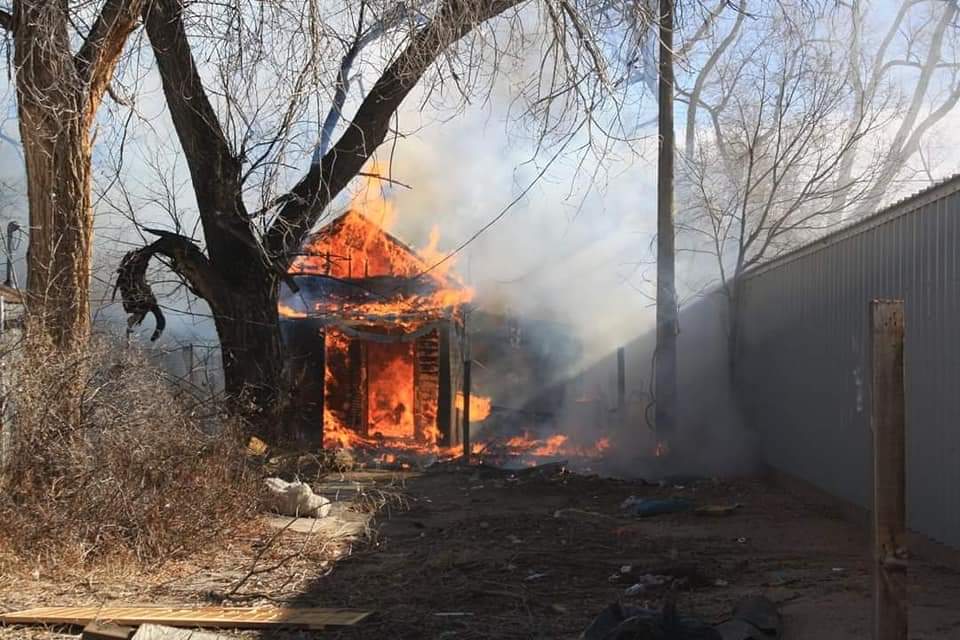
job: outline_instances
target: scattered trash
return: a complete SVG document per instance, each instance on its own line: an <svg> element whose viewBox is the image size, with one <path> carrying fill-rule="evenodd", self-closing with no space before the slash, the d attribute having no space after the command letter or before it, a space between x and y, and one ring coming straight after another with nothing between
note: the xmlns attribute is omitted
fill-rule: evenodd
<svg viewBox="0 0 960 640"><path fill-rule="evenodd" d="M671 584L674 580L669 576L648 574L639 577L638 581L623 591L625 596L631 596L665 587Z"/></svg>
<svg viewBox="0 0 960 640"><path fill-rule="evenodd" d="M711 627L696 619L678 615L672 602L668 602L661 611L625 605L618 603L612 604L593 620L580 638L585 640L725 640Z"/></svg>
<svg viewBox="0 0 960 640"><path fill-rule="evenodd" d="M512 544L522 544L523 540L517 536L512 534L511 534L507 536L507 540Z"/></svg>
<svg viewBox="0 0 960 640"><path fill-rule="evenodd" d="M698 507L694 511L697 515L708 516L727 516L732 514L742 506L740 503L735 503L731 505L710 505Z"/></svg>
<svg viewBox="0 0 960 640"><path fill-rule="evenodd" d="M684 585L693 588L706 587L715 584L716 576L707 576L698 564L690 562L671 562L658 565L649 565L641 568L628 565L621 567L620 573L614 574L610 577L610 582L620 582L630 584L640 583L649 585L661 581L666 584L673 582L678 586ZM628 571L622 571L625 567Z"/></svg>
<svg viewBox="0 0 960 640"><path fill-rule="evenodd" d="M532 581L540 579L547 576L549 573L530 573L525 579L525 581Z"/></svg>
<svg viewBox="0 0 960 640"><path fill-rule="evenodd" d="M682 498L639 498L635 496L630 496L621 505L621 509L632 515L640 517L649 517L659 515L689 511L693 506L691 502Z"/></svg>
<svg viewBox="0 0 960 640"><path fill-rule="evenodd" d="M778 640L782 634L782 619L776 607L769 599L762 597L750 597L738 602L730 619L714 627L698 619L678 614L674 600L669 597L661 611L614 603L596 617L581 636L581 640Z"/></svg>
<svg viewBox="0 0 960 640"><path fill-rule="evenodd" d="M569 611L567 607L560 604L554 603L550 605L550 608L553 612L561 614L565 614Z"/></svg>
<svg viewBox="0 0 960 640"><path fill-rule="evenodd" d="M633 567L631 566L633 565L622 565L620 568L620 573L623 574L627 574L631 572Z"/></svg>
<svg viewBox="0 0 960 640"><path fill-rule="evenodd" d="M725 580L721 579L718 579L714 581L714 586L720 587L724 587L729 586L729 582Z"/></svg>
<svg viewBox="0 0 960 640"><path fill-rule="evenodd" d="M748 540L748 538L744 537L739 537L735 540L740 544L745 544Z"/></svg>
<svg viewBox="0 0 960 640"><path fill-rule="evenodd" d="M331 507L331 501L325 497L316 495L308 484L299 481L287 482L275 476L264 480L268 490L266 502L268 507L272 510L283 515L296 516L324 517L329 514Z"/></svg>
<svg viewBox="0 0 960 640"><path fill-rule="evenodd" d="M837 573L841 573L845 571L845 569L841 567L833 567L832 570L832 572Z"/></svg>

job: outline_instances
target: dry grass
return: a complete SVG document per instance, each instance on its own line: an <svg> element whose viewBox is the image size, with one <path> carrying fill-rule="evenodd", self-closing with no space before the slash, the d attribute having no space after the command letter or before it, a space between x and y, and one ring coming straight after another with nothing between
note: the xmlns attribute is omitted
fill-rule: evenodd
<svg viewBox="0 0 960 640"><path fill-rule="evenodd" d="M7 554L40 568L54 564L84 567L91 562L153 565L195 550L225 534L256 512L259 494L258 475L246 465L238 429L214 412L200 418L196 406L140 353L105 339L95 339L84 352L67 357L38 343L20 351L14 361L5 399L14 404L0 481L0 538ZM78 411L64 407L71 394L79 394Z"/></svg>

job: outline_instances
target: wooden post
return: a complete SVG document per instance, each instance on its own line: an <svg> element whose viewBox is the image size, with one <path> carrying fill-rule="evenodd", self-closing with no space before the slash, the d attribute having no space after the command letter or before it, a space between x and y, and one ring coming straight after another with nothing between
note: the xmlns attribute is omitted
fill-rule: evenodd
<svg viewBox="0 0 960 640"><path fill-rule="evenodd" d="M617 408L619 427L625 424L626 398L625 352L624 346L617 349Z"/></svg>
<svg viewBox="0 0 960 640"><path fill-rule="evenodd" d="M874 640L906 640L908 636L907 595L906 512L904 360L904 304L898 300L874 300L871 304L871 353L872 399L871 418L874 446L873 542L874 546Z"/></svg>
<svg viewBox="0 0 960 640"><path fill-rule="evenodd" d="M470 408L471 386L471 361L469 355L463 360L463 394L464 400L462 414L463 420L462 433L463 453L464 463L469 464L471 456L470 427Z"/></svg>
<svg viewBox="0 0 960 640"><path fill-rule="evenodd" d="M674 198L674 84L673 50L674 12L675 0L660 0L659 31L660 35L659 58L658 125L660 139L658 163L657 216L657 272L655 386L655 429L661 445L666 445L676 426L677 418L677 354L678 312L675 283L675 257Z"/></svg>

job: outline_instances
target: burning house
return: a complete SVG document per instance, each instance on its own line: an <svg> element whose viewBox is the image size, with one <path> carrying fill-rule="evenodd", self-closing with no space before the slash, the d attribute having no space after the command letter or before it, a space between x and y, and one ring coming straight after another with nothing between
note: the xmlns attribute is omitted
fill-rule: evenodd
<svg viewBox="0 0 960 640"><path fill-rule="evenodd" d="M291 365L309 415L301 416L304 440L322 441L327 446L352 446L363 442L380 446L428 448L456 446L461 440L457 407L462 375L463 307L473 294L445 265L435 266L436 234L427 248L419 253L352 208L312 235L289 271L299 291L285 285L280 297L281 327L293 359Z"/></svg>

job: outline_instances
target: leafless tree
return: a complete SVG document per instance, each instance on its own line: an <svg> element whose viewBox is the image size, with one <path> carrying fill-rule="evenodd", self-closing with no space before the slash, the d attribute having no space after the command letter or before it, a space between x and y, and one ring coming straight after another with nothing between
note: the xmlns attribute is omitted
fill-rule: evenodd
<svg viewBox="0 0 960 640"><path fill-rule="evenodd" d="M866 156L862 142L881 131L891 117L888 103L869 103L851 116L849 109L853 92L849 82L849 57L829 42L820 41L809 20L787 11L753 26L756 31L712 66L712 81L695 91L702 109L709 111L709 127L694 126L693 139L686 142L683 187L683 230L694 251L702 251L716 261L722 288L730 302L731 359L735 349L737 282L746 269L810 239L832 225L843 209L868 199L885 165L879 152ZM847 159L858 154L841 181L838 175Z"/></svg>
<svg viewBox="0 0 960 640"><path fill-rule="evenodd" d="M86 345L90 328L89 304L93 234L93 211L91 193L93 123L128 37L136 26L142 3L138 0L106 0L96 3L49 2L42 0L15 0L11 10L0 9L0 27L13 38L12 70L15 79L21 147L26 169L27 196L29 207L29 244L27 264L28 327L38 339L31 344L52 344L68 358ZM54 409L68 421L79 416L82 392L79 382L82 371L70 379L49 381L61 391L57 397L62 405Z"/></svg>
<svg viewBox="0 0 960 640"><path fill-rule="evenodd" d="M26 167L30 222L27 287L33 306L31 322L62 348L73 348L86 341L89 330L89 289L93 220L91 201L92 124L130 32L136 27L142 2L135 0L106 0L97 4L16 0L10 10L0 10L0 26L13 37L13 69L15 76L21 144Z"/></svg>
<svg viewBox="0 0 960 640"><path fill-rule="evenodd" d="M610 27L585 0L444 0L440 2L374 1L330 5L310 0L283 4L241 3L231 4L153 0L143 7L143 22L184 159L189 168L202 238L177 225L173 230L149 229L155 240L127 255L119 279L126 307L138 319L157 302L147 282L149 260L158 258L210 307L220 340L227 393L241 409L250 405L262 424L277 426L276 416L287 408L284 356L277 313L278 287L308 234L324 216L335 197L358 175L375 150L396 133L394 122L401 103L419 83L425 101L442 94L467 100L488 90L508 65L521 81L519 96L542 148L576 138L586 146L594 136L609 136L618 116L599 117L618 95L619 60L598 44ZM351 83L361 89L355 109L347 116ZM327 109L314 106L327 98Z"/></svg>
<svg viewBox="0 0 960 640"><path fill-rule="evenodd" d="M958 4L955 0L904 0L879 37L871 34L880 11L875 3L863 0L851 0L839 4L833 40L841 50L849 52L848 79L853 92L851 108L852 122L856 120L874 104L896 98L889 107L897 114L884 138L880 169L865 197L845 208L848 218L861 216L877 208L889 193L897 191L898 182L924 173L922 168L914 169L917 159L923 168L927 161L919 155L925 138L960 101L960 53L957 28ZM857 142L852 154L847 154L837 173L838 185L847 182L855 172L861 146L870 142ZM838 191L834 209L844 202L844 192Z"/></svg>

